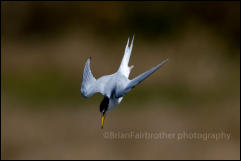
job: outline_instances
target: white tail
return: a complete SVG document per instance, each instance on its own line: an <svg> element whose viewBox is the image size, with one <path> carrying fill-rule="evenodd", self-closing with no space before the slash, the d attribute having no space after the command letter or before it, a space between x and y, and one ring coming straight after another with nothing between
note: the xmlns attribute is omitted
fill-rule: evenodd
<svg viewBox="0 0 241 161"><path fill-rule="evenodd" d="M128 78L131 70L134 66L133 65L129 67L128 65L132 50L133 46L134 37L133 35L133 39L132 39L130 47L129 46L129 37L127 43L127 45L126 46L124 55L122 59L121 64L118 71L120 72Z"/></svg>

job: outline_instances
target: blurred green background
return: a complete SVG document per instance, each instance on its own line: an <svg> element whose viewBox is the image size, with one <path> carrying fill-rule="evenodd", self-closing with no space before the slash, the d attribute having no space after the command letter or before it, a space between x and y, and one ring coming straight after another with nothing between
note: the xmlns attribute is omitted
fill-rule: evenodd
<svg viewBox="0 0 241 161"><path fill-rule="evenodd" d="M1 108L1 141L1 159L7 159L240 159L240 2L94 2L1 2ZM103 75L114 73L118 69L128 37L132 37L135 33L135 39L130 64L135 66L130 75L130 79L161 62L164 58L169 58L169 62L125 96L121 104L107 116L104 130L100 129L100 119L99 106L102 96L98 94L88 99L82 97L80 91L83 67L88 57L92 57L91 68L93 73L97 78ZM103 137L104 131L131 131L156 132L160 131L177 133L185 130L201 132L218 132L223 131L231 134L231 140L205 141L190 140L181 142L173 140L110 140Z"/></svg>

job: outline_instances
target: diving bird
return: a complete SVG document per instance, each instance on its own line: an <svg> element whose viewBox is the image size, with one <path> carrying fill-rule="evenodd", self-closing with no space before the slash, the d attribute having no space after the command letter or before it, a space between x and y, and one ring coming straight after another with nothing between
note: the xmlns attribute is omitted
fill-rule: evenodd
<svg viewBox="0 0 241 161"><path fill-rule="evenodd" d="M117 106L118 105L119 105L125 95L129 92L137 85L166 63L169 59L166 59L156 66L149 70L141 74L133 79L128 78L130 73L134 66L128 66L129 61L131 54L133 46L134 36L133 36L130 46L129 43L129 37L128 39L123 58L122 59L120 66L117 72L113 74L109 75L101 76L100 78L96 79L93 75L91 71L90 66L91 57L87 60L84 68L82 80L81 89L80 90L83 97L88 98L97 93L101 93L104 97L101 103L100 102L101 124L101 128L103 128L105 118L107 113Z"/></svg>

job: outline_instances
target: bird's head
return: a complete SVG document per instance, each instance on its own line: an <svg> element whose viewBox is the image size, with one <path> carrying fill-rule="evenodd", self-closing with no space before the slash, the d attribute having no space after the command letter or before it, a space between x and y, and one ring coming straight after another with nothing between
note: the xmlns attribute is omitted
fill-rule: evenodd
<svg viewBox="0 0 241 161"><path fill-rule="evenodd" d="M103 128L104 122L106 116L106 112L108 111L109 102L109 98L105 96L100 105L101 119L101 125L102 123L101 128Z"/></svg>

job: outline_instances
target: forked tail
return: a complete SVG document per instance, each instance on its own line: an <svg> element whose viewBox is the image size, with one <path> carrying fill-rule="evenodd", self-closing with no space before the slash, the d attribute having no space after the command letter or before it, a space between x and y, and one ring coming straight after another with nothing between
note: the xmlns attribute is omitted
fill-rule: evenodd
<svg viewBox="0 0 241 161"><path fill-rule="evenodd" d="M124 55L122 59L121 64L118 71L120 72L128 78L131 70L134 66L133 65L129 67L129 65L128 67L129 61L131 54L133 46L134 37L133 35L133 39L132 39L130 47L129 46L129 37L127 43L127 45L126 46Z"/></svg>

